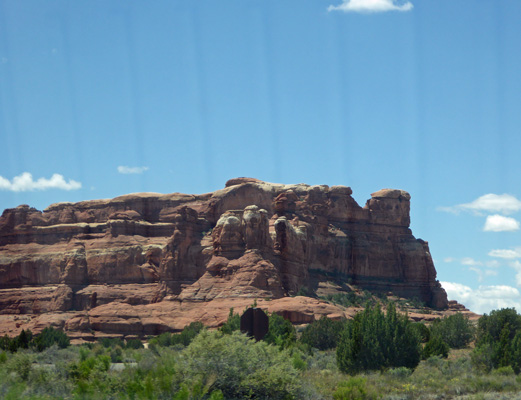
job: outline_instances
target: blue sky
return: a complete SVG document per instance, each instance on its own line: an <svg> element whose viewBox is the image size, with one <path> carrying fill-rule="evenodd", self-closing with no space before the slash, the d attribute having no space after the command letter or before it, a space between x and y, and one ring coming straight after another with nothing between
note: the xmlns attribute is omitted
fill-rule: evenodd
<svg viewBox="0 0 521 400"><path fill-rule="evenodd" d="M404 189L412 194L412 227L414 235L429 241L440 280L450 295L477 312L489 312L492 308L515 306L521 311L521 236L518 222L521 218L521 156L521 49L520 0L489 1L295 0L164 1L90 0L0 0L0 209L26 204L42 209L55 202L108 198L135 191L201 193L216 190L232 177L252 176L269 182L349 185L361 206L377 190L390 187Z"/></svg>

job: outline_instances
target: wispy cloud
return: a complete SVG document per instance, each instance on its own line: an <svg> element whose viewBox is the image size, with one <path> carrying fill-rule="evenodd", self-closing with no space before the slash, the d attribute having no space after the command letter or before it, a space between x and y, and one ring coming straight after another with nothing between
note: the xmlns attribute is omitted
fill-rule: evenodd
<svg viewBox="0 0 521 400"><path fill-rule="evenodd" d="M490 260L486 261L485 265L490 268L496 268L500 267L500 263L496 260Z"/></svg>
<svg viewBox="0 0 521 400"><path fill-rule="evenodd" d="M496 268L500 266L500 263L496 260L488 260L484 262L474 259L470 257L464 257L460 259L452 257L447 257L443 259L443 262L448 263L459 263L466 266L485 266L489 268ZM488 255L493 257L512 258L516 257L503 257L504 252L508 252L513 250L494 250L490 252L489 251Z"/></svg>
<svg viewBox="0 0 521 400"><path fill-rule="evenodd" d="M464 211L474 213L480 215L484 213L492 213L511 214L521 210L521 202L514 196L507 194L498 195L496 194L486 194L471 202L448 207L438 207L439 210L448 212L457 213Z"/></svg>
<svg viewBox="0 0 521 400"><path fill-rule="evenodd" d="M482 282L483 280L483 271L482 273L481 269L474 267L469 267L469 270L476 273L478 277L478 282Z"/></svg>
<svg viewBox="0 0 521 400"><path fill-rule="evenodd" d="M516 272L516 282L517 286L521 286L521 262L518 260L516 260L510 263L509 262L509 266L513 268Z"/></svg>
<svg viewBox="0 0 521 400"><path fill-rule="evenodd" d="M44 178L39 178L34 181L32 174L28 172L25 172L20 175L13 178L12 181L0 176L0 190L4 190L16 192L56 189L65 190L76 190L82 187L82 183L70 179L66 181L62 174L53 174L50 179Z"/></svg>
<svg viewBox="0 0 521 400"><path fill-rule="evenodd" d="M139 167L119 166L118 165L117 169L119 173L124 174L141 174L149 169L149 168L145 166Z"/></svg>
<svg viewBox="0 0 521 400"><path fill-rule="evenodd" d="M515 219L510 217L506 217L501 215L496 214L487 216L485 224L483 228L484 231L489 232L515 231L520 229L520 223Z"/></svg>
<svg viewBox="0 0 521 400"><path fill-rule="evenodd" d="M392 11L411 11L414 5L408 1L384 0L342 0L342 3L336 6L332 5L328 7L328 12L335 11L365 13L372 13Z"/></svg>
<svg viewBox="0 0 521 400"><path fill-rule="evenodd" d="M461 260L461 264L471 266L479 266L483 265L483 263L479 261L477 261L470 257L466 257L462 259Z"/></svg>
<svg viewBox="0 0 521 400"><path fill-rule="evenodd" d="M517 248L513 249L497 249L491 250L488 254L489 256L498 258L511 259L520 258L521 256L521 248Z"/></svg>
<svg viewBox="0 0 521 400"><path fill-rule="evenodd" d="M462 284L450 282L441 282L442 286L447 292L449 299L453 299L463 304L472 311L480 314L489 312L495 309L514 307L521 312L521 294L517 288L504 285L480 286L476 290Z"/></svg>

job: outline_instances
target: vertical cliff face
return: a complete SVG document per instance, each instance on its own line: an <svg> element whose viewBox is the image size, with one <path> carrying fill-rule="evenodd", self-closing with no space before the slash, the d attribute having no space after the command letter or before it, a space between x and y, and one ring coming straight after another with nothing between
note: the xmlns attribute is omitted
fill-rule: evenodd
<svg viewBox="0 0 521 400"><path fill-rule="evenodd" d="M391 292L404 297L415 297L436 308L447 308L447 296L438 282L427 242L414 238L409 228L410 194L401 190L384 189L372 194L363 208L357 204L349 187L270 184L249 178L238 178L228 182L223 190L201 195L143 193L118 197L114 199L52 205L42 212L25 205L3 211L0 221L0 313L43 313L55 310L90 310L103 305L118 302L132 305L171 302L208 302L216 299L255 298L280 299L294 294L303 288L311 292L324 280L348 281L367 289ZM20 296L31 287L33 295ZM49 286L61 289L50 294Z"/></svg>

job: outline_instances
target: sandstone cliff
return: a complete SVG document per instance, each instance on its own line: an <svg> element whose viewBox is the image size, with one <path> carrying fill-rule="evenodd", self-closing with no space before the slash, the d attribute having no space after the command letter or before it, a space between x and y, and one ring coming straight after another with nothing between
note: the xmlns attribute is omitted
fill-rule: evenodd
<svg viewBox="0 0 521 400"><path fill-rule="evenodd" d="M409 228L410 195L406 191L386 189L373 193L363 208L352 197L350 187L271 184L249 178L239 178L228 181L224 189L202 195L138 193L112 199L50 205L42 212L25 205L4 211L0 219L0 323L0 333L14 333L23 327L38 329L49 323L64 327L73 336L83 337L118 334L142 336L180 328L195 319L215 327L224 321L230 307L241 310L258 298L261 307L284 314L295 322L308 322L321 315L340 316L346 311L319 300L294 295L302 292L314 293L327 281L349 282L371 290L389 292L405 297L416 297L434 308L447 308L447 296L437 280L427 242L414 238Z"/></svg>

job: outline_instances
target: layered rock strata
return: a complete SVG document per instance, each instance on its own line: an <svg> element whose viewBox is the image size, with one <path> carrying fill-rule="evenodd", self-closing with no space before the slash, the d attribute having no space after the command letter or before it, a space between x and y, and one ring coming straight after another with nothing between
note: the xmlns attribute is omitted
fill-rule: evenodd
<svg viewBox="0 0 521 400"><path fill-rule="evenodd" d="M357 204L349 187L272 184L249 178L239 178L228 181L224 189L202 195L139 193L110 199L51 205L42 212L25 205L4 211L0 219L0 322L5 321L0 332L14 333L25 326L38 330L49 321L82 338L112 334L142 336L181 328L195 319L215 327L223 322L231 306L241 310L258 298L266 308L284 314L295 322L308 322L321 315L341 315L346 311L315 299L291 296L302 293L314 293L323 281L349 282L364 288L421 300L434 308L443 309L448 307L446 294L438 282L427 242L415 238L409 228L410 195L406 191L386 189L373 193L363 208Z"/></svg>

